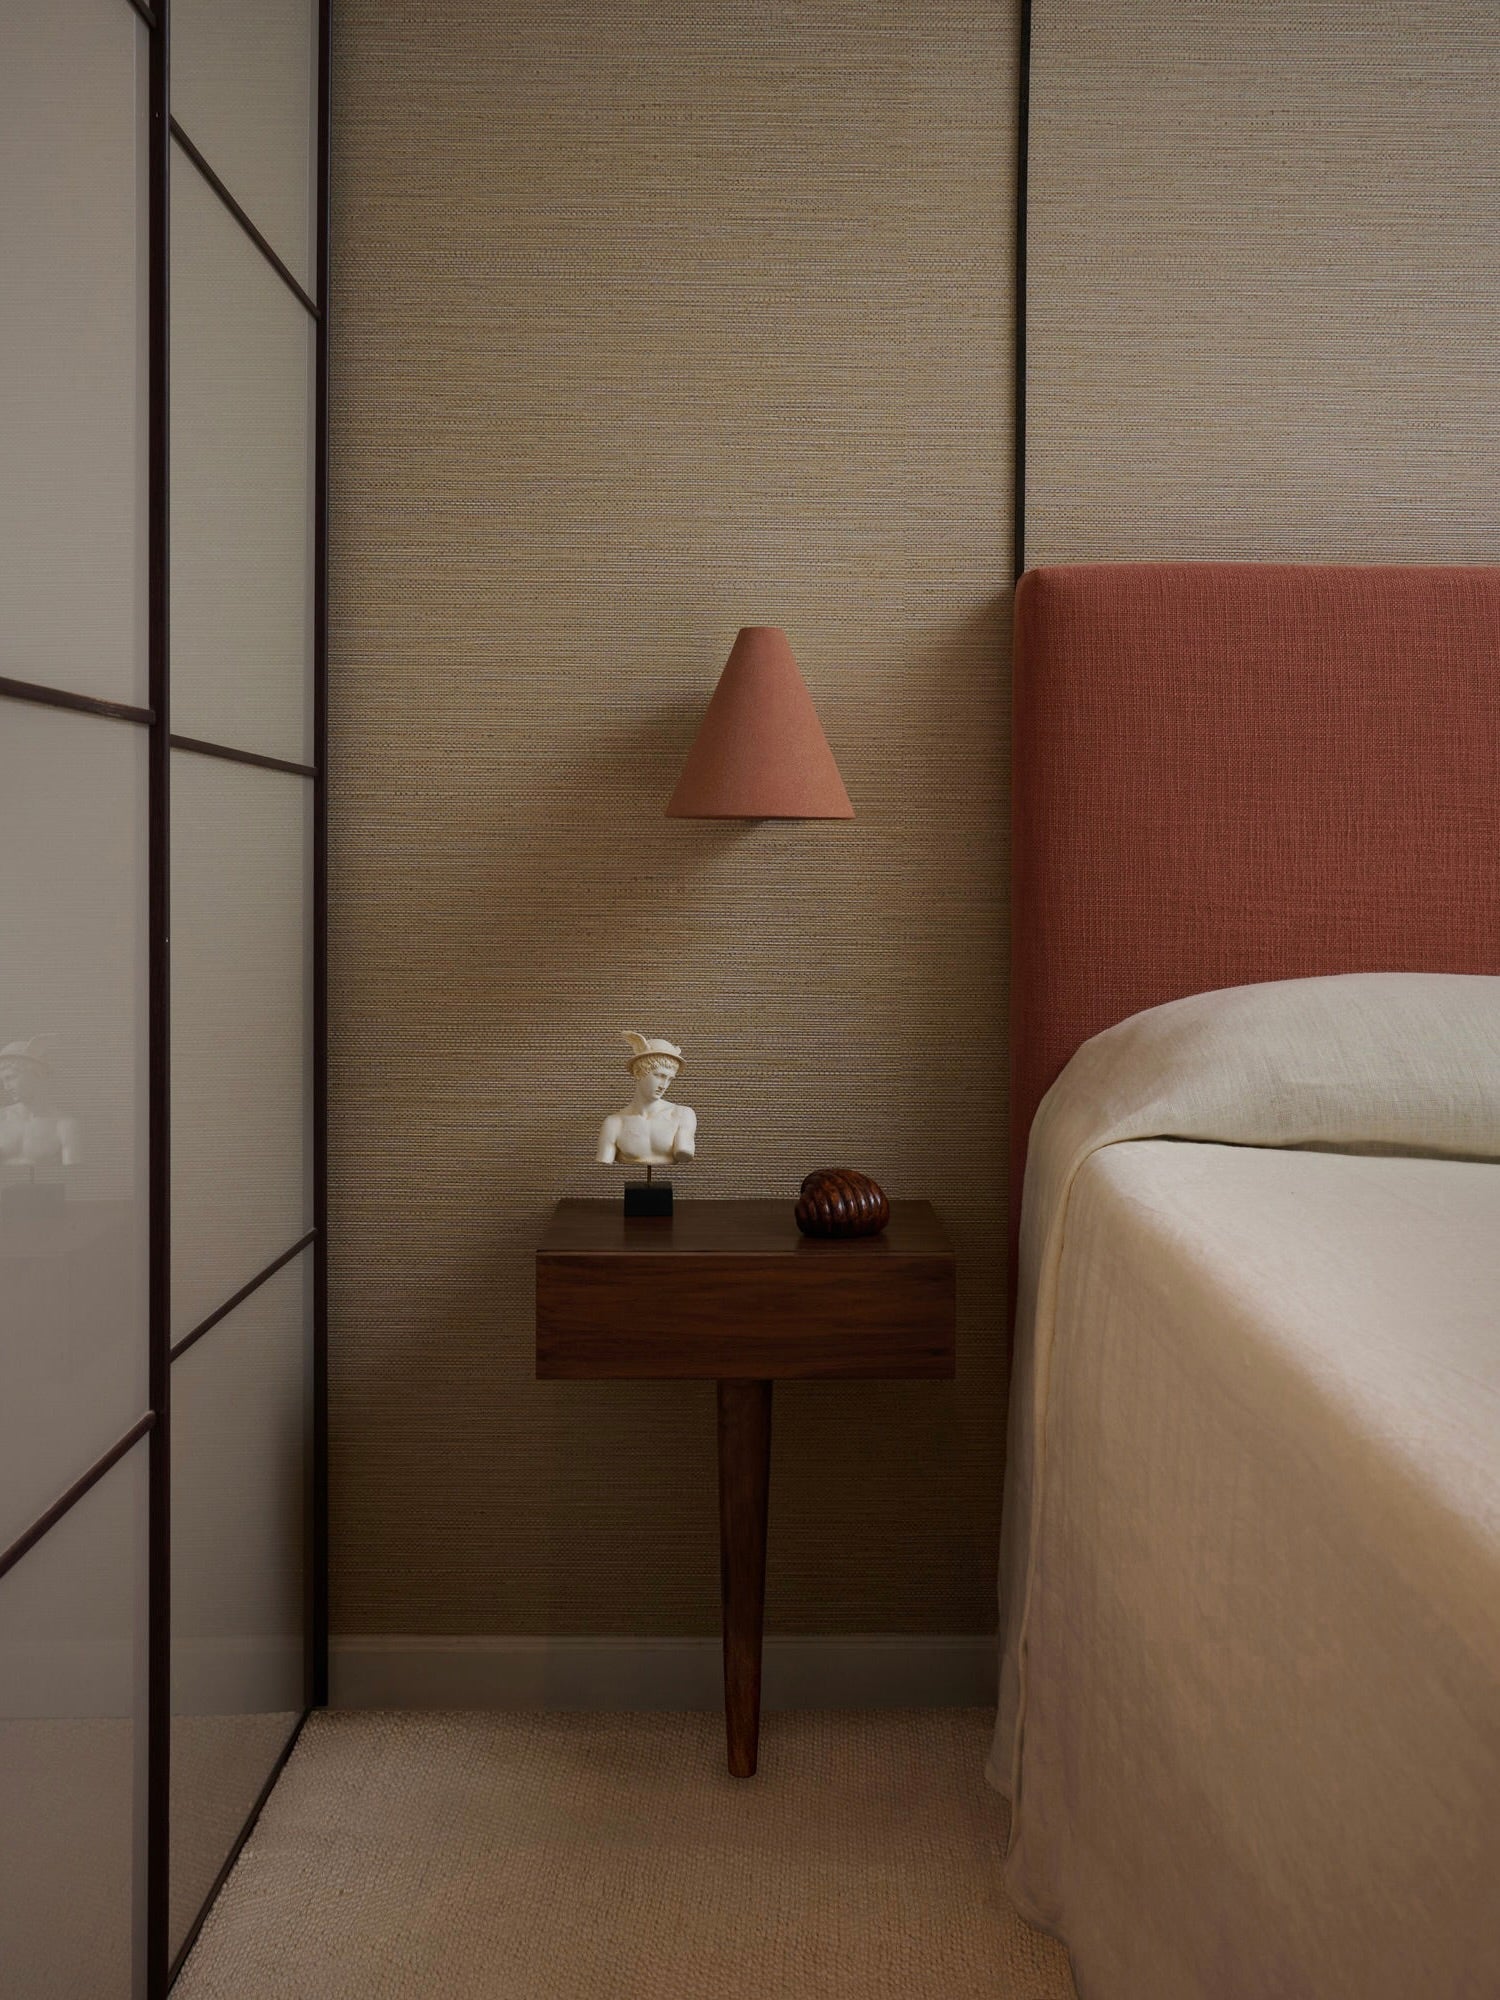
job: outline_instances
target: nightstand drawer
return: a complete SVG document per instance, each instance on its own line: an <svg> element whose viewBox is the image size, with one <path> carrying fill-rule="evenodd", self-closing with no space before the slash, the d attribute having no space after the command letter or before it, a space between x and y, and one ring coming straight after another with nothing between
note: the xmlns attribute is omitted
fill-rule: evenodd
<svg viewBox="0 0 1500 2000"><path fill-rule="evenodd" d="M536 1275L536 1358L539 1378L849 1379L854 1378L945 1378L954 1375L954 1264L951 1254L850 1255L848 1245L808 1244L808 1255L672 1255L668 1263L651 1256L539 1254Z"/></svg>

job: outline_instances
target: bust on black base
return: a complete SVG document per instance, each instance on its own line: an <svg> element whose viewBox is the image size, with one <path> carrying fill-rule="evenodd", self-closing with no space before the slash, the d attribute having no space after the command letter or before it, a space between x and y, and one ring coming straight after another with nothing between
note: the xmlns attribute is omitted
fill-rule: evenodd
<svg viewBox="0 0 1500 2000"><path fill-rule="evenodd" d="M671 1181L654 1181L653 1170L692 1160L696 1145L696 1116L689 1106L667 1102L666 1094L682 1067L682 1050L672 1043L626 1030L621 1037L633 1051L626 1064L636 1085L628 1106L604 1119L595 1158L604 1165L645 1166L646 1182L628 1182L624 1191L624 1211L627 1216L671 1216L673 1199Z"/></svg>

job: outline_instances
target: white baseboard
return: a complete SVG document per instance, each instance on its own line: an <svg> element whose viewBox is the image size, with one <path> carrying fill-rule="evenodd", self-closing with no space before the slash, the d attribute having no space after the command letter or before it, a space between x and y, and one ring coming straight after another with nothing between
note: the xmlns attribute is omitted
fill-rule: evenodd
<svg viewBox="0 0 1500 2000"><path fill-rule="evenodd" d="M426 1637L366 1635L333 1638L330 1665L332 1706L355 1709L716 1710L722 1703L722 1655L718 1638L674 1638L454 1636ZM859 1635L820 1637L767 1637L764 1647L763 1706L767 1709L850 1709L992 1705L995 1698L997 1641L986 1635Z"/></svg>

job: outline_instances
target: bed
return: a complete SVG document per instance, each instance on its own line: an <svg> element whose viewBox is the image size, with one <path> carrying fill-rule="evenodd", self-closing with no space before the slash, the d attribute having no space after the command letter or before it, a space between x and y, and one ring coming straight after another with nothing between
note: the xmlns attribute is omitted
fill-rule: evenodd
<svg viewBox="0 0 1500 2000"><path fill-rule="evenodd" d="M1028 1917L1066 1939L1083 2000L1495 1995L1500 1986L1500 1138L1500 571L1203 565L1095 566L1030 573L1017 599L1013 1120L1026 1161L1001 1571L1001 1695L990 1775L1013 1799L1008 1885Z"/></svg>

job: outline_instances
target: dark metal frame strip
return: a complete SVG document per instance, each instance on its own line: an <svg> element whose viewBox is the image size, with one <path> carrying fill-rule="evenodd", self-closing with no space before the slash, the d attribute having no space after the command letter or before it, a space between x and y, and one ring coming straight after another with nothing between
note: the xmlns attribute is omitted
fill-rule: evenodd
<svg viewBox="0 0 1500 2000"><path fill-rule="evenodd" d="M156 1419L152 1435L148 1512L149 1561L147 1819L145 1926L146 1991L151 2000L164 2000L169 1982L171 1638L170 1209L170 1068L169 411L170 207L169 46L171 0L157 0L150 50L149 97L149 418L148 613L149 693L153 719L149 748L148 853L149 893L149 1068L148 1072L150 1399Z"/></svg>
<svg viewBox="0 0 1500 2000"><path fill-rule="evenodd" d="M209 741L173 734L169 740L172 749L287 773L316 780L318 774L316 766Z"/></svg>
<svg viewBox="0 0 1500 2000"><path fill-rule="evenodd" d="M307 292L177 120L173 117L169 122L172 138L273 269L316 321L322 318L320 307Z"/></svg>
<svg viewBox="0 0 1500 2000"><path fill-rule="evenodd" d="M59 708L143 726L150 726L155 719L153 709L86 695L6 676L0 676L0 697L16 701Z"/></svg>
<svg viewBox="0 0 1500 2000"><path fill-rule="evenodd" d="M0 1578L4 1577L137 1443L153 1429L156 1420L153 1411L148 1411L27 1528L0 1552Z"/></svg>
<svg viewBox="0 0 1500 2000"><path fill-rule="evenodd" d="M266 1281L289 1263L316 1240L316 1231L309 1230L173 1345L170 1350L170 1358L174 1363L198 1341L231 1314L260 1288Z"/></svg>

